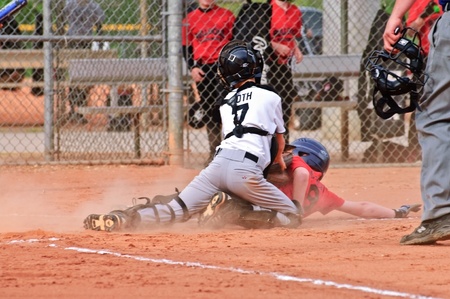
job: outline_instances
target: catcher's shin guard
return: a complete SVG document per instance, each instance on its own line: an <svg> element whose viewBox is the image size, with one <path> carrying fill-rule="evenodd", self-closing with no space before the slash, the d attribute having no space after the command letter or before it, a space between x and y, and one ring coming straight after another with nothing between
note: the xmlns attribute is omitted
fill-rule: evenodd
<svg viewBox="0 0 450 299"><path fill-rule="evenodd" d="M177 187L175 190L176 193L168 195L157 195L152 198L145 197L133 198L133 205L137 205L137 201L140 200L146 200L146 203L147 205L152 204L168 204L170 201L179 196L180 192Z"/></svg>

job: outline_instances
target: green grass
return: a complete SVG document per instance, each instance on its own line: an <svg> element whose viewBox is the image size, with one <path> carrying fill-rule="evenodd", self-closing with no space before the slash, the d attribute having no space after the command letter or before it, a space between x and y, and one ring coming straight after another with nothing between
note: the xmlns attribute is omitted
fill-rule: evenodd
<svg viewBox="0 0 450 299"><path fill-rule="evenodd" d="M216 2L221 6L227 8L232 11L235 15L237 15L239 11L239 9L244 1L236 2L232 2L224 0L220 1L220 0ZM322 9L323 5L323 0L296 0L292 2L297 6L307 6ZM259 3L265 3L268 1L266 0L256 0L252 2Z"/></svg>
<svg viewBox="0 0 450 299"><path fill-rule="evenodd" d="M95 0L103 9L105 11L106 19L105 23L114 24L138 24L140 17L140 0L119 0L115 1L109 0ZM43 0L28 0L28 5L18 12L16 16L17 21L22 24L34 24L36 14L43 12ZM162 2L162 0L147 0L149 22L152 24L160 24L160 13ZM218 0L217 3L222 6L231 9L236 15L244 1L236 1ZM292 2L298 6L309 6L322 9L323 0L296 0ZM0 0L0 6L3 7L12 0ZM52 0L52 6L55 7L57 2L61 1L65 2L67 0ZM256 0L253 2L266 2L266 0Z"/></svg>
<svg viewBox="0 0 450 299"><path fill-rule="evenodd" d="M105 13L105 19L104 24L140 24L140 6L141 0L95 0L101 6ZM148 23L150 24L149 35L160 34L162 29L161 13L163 0L146 0ZM15 19L21 24L35 24L35 19L37 14L42 13L43 7L43 0L28 0L28 5L15 15ZM139 56L135 45L120 43L111 43L111 47L119 49L120 57L130 57ZM237 15L241 6L245 1L217 0L218 4L231 10ZM298 6L310 6L318 8L322 8L322 4L323 0L296 0L292 2ZM139 35L139 30L125 30L123 31L115 30L104 33L110 35ZM161 45L151 44L151 56L155 56L161 55ZM51 0L52 9L58 6L57 3L65 3L66 0ZM3 7L12 0L0 0L0 6ZM56 19L57 11L53 9L53 24L56 25ZM23 34L33 34L31 27L28 31L23 32ZM268 0L256 0L253 2L265 2ZM31 47L31 43L26 43L27 47Z"/></svg>

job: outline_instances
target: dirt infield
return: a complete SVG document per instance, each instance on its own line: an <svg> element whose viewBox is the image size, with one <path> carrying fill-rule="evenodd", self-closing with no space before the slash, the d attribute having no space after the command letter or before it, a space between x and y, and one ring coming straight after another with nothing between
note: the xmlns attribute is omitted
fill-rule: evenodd
<svg viewBox="0 0 450 299"><path fill-rule="evenodd" d="M246 230L235 228L213 231L198 228L194 219L186 223L150 231L130 233L110 233L86 231L82 228L82 220L88 213L103 212L131 203L131 197L172 193L175 187L183 188L199 171L170 167L128 166L2 166L0 170L1 201L0 210L0 249L1 257L0 298L347 298L450 298L450 242L443 242L437 245L419 247L399 245L399 239L420 223L420 213L413 214L411 218L398 220L363 220L335 211L326 216L314 215L307 218L299 229ZM419 186L419 168L378 168L374 169L331 169L324 180L331 190L350 200L371 200L393 208L405 203L420 203Z"/></svg>

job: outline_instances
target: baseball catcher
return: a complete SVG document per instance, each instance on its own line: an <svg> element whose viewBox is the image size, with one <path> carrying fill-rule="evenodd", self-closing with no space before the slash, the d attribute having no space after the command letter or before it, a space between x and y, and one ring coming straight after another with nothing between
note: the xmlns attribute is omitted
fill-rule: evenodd
<svg viewBox="0 0 450 299"><path fill-rule="evenodd" d="M236 40L224 46L220 53L217 73L221 83L229 93L219 104L224 139L217 149L215 157L199 175L180 192L169 197L170 201L166 203L148 201L125 210L118 210L105 214L91 214L83 221L86 229L112 231L144 226L152 226L186 221L194 215L205 211L199 219L200 224L214 223L216 219L222 218L227 221L240 223L248 219L248 224L258 220L268 226L297 227L301 224L301 213L297 204L264 178L264 171L272 161L280 164L284 168L282 153L285 143L284 136L285 130L280 96L270 88L258 84L256 78L260 77L263 66L262 55L248 43ZM241 213L228 213L231 211L244 211Z"/></svg>

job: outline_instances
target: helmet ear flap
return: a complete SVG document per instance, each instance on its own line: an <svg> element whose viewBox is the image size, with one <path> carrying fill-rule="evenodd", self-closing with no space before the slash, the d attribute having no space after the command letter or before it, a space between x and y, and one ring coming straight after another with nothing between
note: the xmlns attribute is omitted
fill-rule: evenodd
<svg viewBox="0 0 450 299"><path fill-rule="evenodd" d="M253 53L255 54L256 64L255 70L254 71L257 85L258 84L262 83L261 82L262 73L264 68L264 60L263 55L260 51L253 48L252 49Z"/></svg>
<svg viewBox="0 0 450 299"><path fill-rule="evenodd" d="M224 79L223 73L223 69L219 63L218 67L217 68L217 75L221 84L226 90L231 91L232 89L225 78Z"/></svg>

